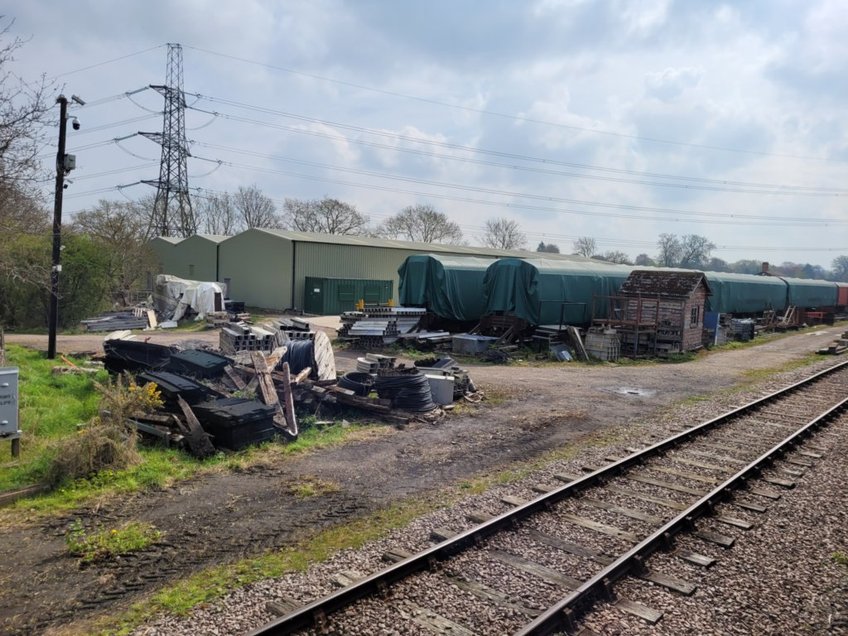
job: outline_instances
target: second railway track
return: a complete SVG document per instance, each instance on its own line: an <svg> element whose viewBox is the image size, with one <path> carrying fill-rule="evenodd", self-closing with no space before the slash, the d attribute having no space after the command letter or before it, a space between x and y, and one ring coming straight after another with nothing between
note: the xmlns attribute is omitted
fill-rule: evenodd
<svg viewBox="0 0 848 636"><path fill-rule="evenodd" d="M684 595L693 593L696 584L651 566L647 558L661 549L691 564L708 567L713 559L696 551L675 548L676 537L685 536L730 548L735 538L721 528L747 529L752 523L725 510L761 513L821 457L822 450L808 440L845 407L848 383L848 363L839 364L798 383L674 435L623 457L606 457L604 466L583 465L584 474L561 474L549 482L535 485L536 498L502 496L503 511L467 511L473 528L432 528L435 546L411 556L398 549L386 557L398 561L380 572L359 579L356 572L338 573L342 589L302 607L272 605L282 616L252 633L258 635L312 631L338 633L470 634L505 633L538 634L578 631L581 617L598 599L610 596L616 580L633 576ZM649 621L660 618L655 609L621 597L618 608Z"/></svg>

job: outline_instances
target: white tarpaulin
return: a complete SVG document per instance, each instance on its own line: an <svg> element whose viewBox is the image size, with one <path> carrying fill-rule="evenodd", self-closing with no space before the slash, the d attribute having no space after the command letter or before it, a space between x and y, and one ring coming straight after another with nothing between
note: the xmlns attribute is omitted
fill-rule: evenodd
<svg viewBox="0 0 848 636"><path fill-rule="evenodd" d="M154 303L157 310L166 320L178 321L190 310L197 314L197 319L203 319L208 312L221 311L225 308L223 302L226 291L226 284L215 282L207 282L188 280L169 275L158 275L155 282L154 293Z"/></svg>

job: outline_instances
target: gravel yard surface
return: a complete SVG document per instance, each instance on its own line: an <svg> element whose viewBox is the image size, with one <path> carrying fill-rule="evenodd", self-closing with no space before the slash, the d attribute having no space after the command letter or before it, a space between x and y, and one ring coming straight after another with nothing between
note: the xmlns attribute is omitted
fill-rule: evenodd
<svg viewBox="0 0 848 636"><path fill-rule="evenodd" d="M770 509L761 515L728 505L719 509L725 514L757 524L747 531L712 520L698 521L698 527L738 538L734 547L728 550L690 538L681 538L675 546L718 558L716 565L704 571L667 555L657 555L656 567L699 585L693 597L683 598L647 583L625 580L617 587L620 595L666 612L662 620L653 627L608 605L601 605L586 624L602 634L789 634L848 633L848 566L837 562L839 554L848 554L848 464L843 460L848 450L848 422L844 417L826 434L817 435L817 444L828 451L797 479L798 485L775 502L747 495L743 498L766 503ZM284 599L303 604L337 589L331 578L342 569L368 575L386 566L381 556L392 547L415 551L430 547L430 531L435 528L466 529L473 524L466 519L469 510L498 514L508 508L500 499L505 495L532 498L536 484L558 484L557 473L581 474L581 467L606 463L605 457L627 455L627 447L640 447L782 387L834 362L828 359L809 367L777 375L748 391L721 393L687 404L674 411L654 409L619 424L610 443L583 446L573 459L552 462L517 482L499 486L427 516L359 550L345 550L299 574L292 574L246 586L184 617L162 616L137 629L136 634L238 634L260 626L274 617L264 608L268 600ZM394 634L425 633L413 618L428 591L401 587L391 593L408 601L409 628L398 627L398 616L388 613L378 601L368 601L367 611L348 611L341 633ZM478 601L463 594L449 601L444 612L460 612L462 605L476 616L473 627L477 633L499 633L517 619L514 613L488 614L482 624L472 609ZM499 565L474 564L474 556L462 557L450 565L452 575L472 573L497 589ZM528 589L508 590L516 603L539 608L551 601L549 587L538 583ZM540 547L539 560L555 567L574 567L567 574L580 577L585 573L567 557L553 557ZM676 501L675 493L627 480L620 486ZM610 522L627 529L640 523L608 512ZM616 539L598 534L597 549L615 550ZM705 375L728 367L717 362L699 365ZM661 386L652 369L641 385ZM570 379L577 385L595 370ZM531 524L544 530L544 514ZM657 507L653 514L668 515L668 509ZM684 364L675 370L687 376ZM626 495L615 502L626 506Z"/></svg>

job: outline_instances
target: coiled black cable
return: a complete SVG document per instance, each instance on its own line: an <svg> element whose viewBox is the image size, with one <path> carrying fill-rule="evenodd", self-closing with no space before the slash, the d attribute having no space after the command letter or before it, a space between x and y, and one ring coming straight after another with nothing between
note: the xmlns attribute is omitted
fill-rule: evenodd
<svg viewBox="0 0 848 636"><path fill-rule="evenodd" d="M284 362L288 362L291 374L296 374L308 367L314 367L314 344L312 340L305 339L301 340L292 340L287 343L287 351L281 360L280 365Z"/></svg>
<svg viewBox="0 0 848 636"><path fill-rule="evenodd" d="M367 396L370 392L374 383L373 377L369 373L355 372L350 372L343 375L338 382L338 386L355 392L356 395L363 396Z"/></svg>
<svg viewBox="0 0 848 636"><path fill-rule="evenodd" d="M429 382L425 374L416 369L411 369L405 372L395 372L390 374L378 375L375 382L375 387L379 397L393 400L391 407L413 412L425 412L433 410L438 406L432 400Z"/></svg>

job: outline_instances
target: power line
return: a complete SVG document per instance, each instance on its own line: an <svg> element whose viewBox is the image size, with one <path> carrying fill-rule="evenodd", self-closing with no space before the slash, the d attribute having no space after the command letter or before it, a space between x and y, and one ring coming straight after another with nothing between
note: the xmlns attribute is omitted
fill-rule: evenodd
<svg viewBox="0 0 848 636"><path fill-rule="evenodd" d="M55 76L55 78L63 77L96 68L146 53L163 47L166 44L160 44L149 48L131 53L107 60L83 67L61 73Z"/></svg>
<svg viewBox="0 0 848 636"><path fill-rule="evenodd" d="M788 219L780 217L726 213L714 213L686 210L580 200L548 195L541 195L430 180L301 160L270 156L275 159L299 165L347 173L463 191L515 198L519 198L600 208L623 209L638 212L649 212L678 215L689 218L683 219L670 219L676 221L692 221L709 222L715 224L731 224L813 226L848 223L848 219L822 219L802 218ZM282 170L224 161L223 165L256 171L330 182L358 187L379 189L402 193L407 191L390 188L377 188L372 185L334 180ZM566 213L629 218L659 220L659 218L635 215L606 214L595 211L559 210ZM222 160L194 156L197 160L217 162ZM431 193L424 193L423 196L438 197ZM726 219L728 221L718 221L715 217ZM241 151L247 154L255 154L248 151Z"/></svg>
<svg viewBox="0 0 848 636"><path fill-rule="evenodd" d="M763 151L699 144L630 134L566 124L505 113L445 102L439 100L382 89L338 79L300 71L286 67L271 64L201 48L186 45L185 47L199 52L300 76L385 95L468 112L528 123L538 124L562 129L632 140L636 141L725 152L771 157L844 163L844 160L798 155L771 153Z"/></svg>
<svg viewBox="0 0 848 636"><path fill-rule="evenodd" d="M706 191L777 195L810 196L837 196L848 194L848 190L835 188L816 188L808 186L760 183L648 172L562 161L425 139L348 124L315 118L198 95L203 100L219 102L250 110L330 127L418 144L539 164L567 167L615 174L668 180L660 182L564 171L502 163L438 153L344 136L289 126L193 107L195 111L230 120L324 138L433 158L556 176L562 176L611 182Z"/></svg>

